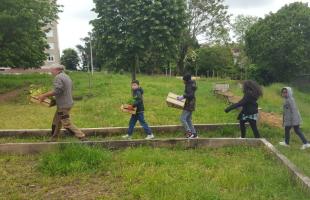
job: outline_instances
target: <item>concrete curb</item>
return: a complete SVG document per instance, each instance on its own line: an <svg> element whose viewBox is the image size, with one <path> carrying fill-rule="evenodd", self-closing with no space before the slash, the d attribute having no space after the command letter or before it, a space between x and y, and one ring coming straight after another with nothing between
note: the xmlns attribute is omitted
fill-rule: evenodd
<svg viewBox="0 0 310 200"><path fill-rule="evenodd" d="M261 141L268 150L273 154L274 154L279 161L286 166L289 171L296 180L302 184L304 188L306 188L310 193L310 178L303 174L297 167L297 166L292 163L287 157L282 154L269 142L265 139L261 139Z"/></svg>
<svg viewBox="0 0 310 200"><path fill-rule="evenodd" d="M96 141L74 142L51 142L29 143L14 143L0 144L0 153L11 154L33 154L55 150L58 147L62 145L77 144L87 145L92 146L97 146L110 149L119 149L131 147L147 146L154 147L181 147L186 149L189 148L205 148L203 147L212 148L218 148L226 146L237 146L241 145L254 146L261 146L263 145L259 139L252 139L230 138L205 138L193 139L179 138L177 139L164 139L142 140L112 140Z"/></svg>
<svg viewBox="0 0 310 200"><path fill-rule="evenodd" d="M0 128L0 137L28 137L45 136L49 136L49 135L51 131L50 129L19 129L13 130L15 129L1 130ZM116 136L127 133L128 127L108 127L104 128L82 128L81 130L88 136L100 136L104 137L111 136ZM220 124L194 124L195 128L199 131L208 131L215 130L228 127L237 127L240 125L237 123L224 123ZM171 132L171 133L179 131L184 131L184 130L183 126L179 125L161 125L159 126L150 126L152 130L155 134L160 133L164 133ZM143 128L141 127L136 127L135 130L137 132L143 132ZM62 130L61 133L63 135L69 135L66 130Z"/></svg>

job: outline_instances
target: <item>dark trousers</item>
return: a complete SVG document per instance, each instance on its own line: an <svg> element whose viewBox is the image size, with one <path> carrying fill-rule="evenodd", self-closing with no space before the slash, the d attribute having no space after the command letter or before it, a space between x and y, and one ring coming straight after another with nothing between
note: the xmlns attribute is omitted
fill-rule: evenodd
<svg viewBox="0 0 310 200"><path fill-rule="evenodd" d="M146 122L144 118L144 114L145 113L141 112L134 115L131 115L131 118L129 123L128 134L130 137L133 133L133 131L137 121L139 121L141 126L142 126L144 130L147 135L151 135L152 133L151 129L150 128Z"/></svg>
<svg viewBox="0 0 310 200"><path fill-rule="evenodd" d="M307 141L304 135L301 131L299 125L295 126L293 126L295 133L298 135L301 140L302 140L303 144L307 144ZM288 144L289 144L290 136L290 131L292 127L292 126L286 126L285 129L285 143Z"/></svg>
<svg viewBox="0 0 310 200"><path fill-rule="evenodd" d="M248 122L249 122L250 125L252 130L255 137L256 138L260 138L260 136L259 132L257 128L256 120L248 119L246 120L241 120L239 121L240 125L241 134L241 138L245 138L246 134L246 130L245 123Z"/></svg>

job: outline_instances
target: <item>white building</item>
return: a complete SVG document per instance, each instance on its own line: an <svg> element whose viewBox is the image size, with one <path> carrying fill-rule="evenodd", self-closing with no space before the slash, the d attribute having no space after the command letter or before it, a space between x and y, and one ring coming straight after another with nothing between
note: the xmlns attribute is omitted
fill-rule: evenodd
<svg viewBox="0 0 310 200"><path fill-rule="evenodd" d="M49 66L53 64L60 64L60 55L59 44L57 26L57 22L54 22L46 27L50 29L50 31L46 33L48 45L49 45L49 49L46 49L45 51L48 55L47 59L44 64L44 67Z"/></svg>

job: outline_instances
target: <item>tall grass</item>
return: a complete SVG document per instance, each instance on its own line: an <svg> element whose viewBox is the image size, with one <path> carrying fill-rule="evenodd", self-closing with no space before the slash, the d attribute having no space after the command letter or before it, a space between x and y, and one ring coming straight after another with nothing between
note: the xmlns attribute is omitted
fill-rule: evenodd
<svg viewBox="0 0 310 200"><path fill-rule="evenodd" d="M38 168L42 173L53 176L60 175L60 176L65 175L84 173L94 173L102 170L106 170L108 165L111 160L111 154L109 151L100 149L95 147L91 147L74 144L68 145L61 145L58 151L44 154L41 158L39 162Z"/></svg>

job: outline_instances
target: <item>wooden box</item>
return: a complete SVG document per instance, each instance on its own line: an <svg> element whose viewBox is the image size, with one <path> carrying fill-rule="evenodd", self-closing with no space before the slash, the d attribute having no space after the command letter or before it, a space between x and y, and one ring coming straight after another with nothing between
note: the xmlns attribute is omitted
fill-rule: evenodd
<svg viewBox="0 0 310 200"><path fill-rule="evenodd" d="M40 102L40 100L35 96L31 96L30 99L31 102L35 103L49 107L55 106L56 104L56 103L55 99L51 99L53 100L46 98L44 101Z"/></svg>
<svg viewBox="0 0 310 200"><path fill-rule="evenodd" d="M122 104L121 109L121 111L127 113L132 114L136 114L136 110L138 109L134 108L131 108L132 106L128 104Z"/></svg>
<svg viewBox="0 0 310 200"><path fill-rule="evenodd" d="M170 92L167 97L166 102L169 107L171 107L179 109L183 109L185 105L185 101L186 101L185 99L181 100L183 101L177 100L177 97L180 95L175 94L171 92Z"/></svg>

